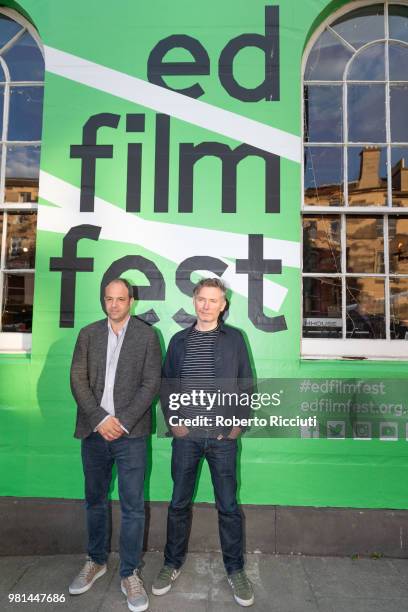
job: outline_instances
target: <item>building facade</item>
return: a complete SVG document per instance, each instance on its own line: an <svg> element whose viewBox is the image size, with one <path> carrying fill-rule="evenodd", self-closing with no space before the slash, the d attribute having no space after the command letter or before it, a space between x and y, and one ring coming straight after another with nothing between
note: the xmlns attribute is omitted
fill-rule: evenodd
<svg viewBox="0 0 408 612"><path fill-rule="evenodd" d="M321 426L313 431L249 432L242 444L240 501L248 505L405 509L407 502L408 435L405 420L408 361L408 3L310 0L208 2L205 7L183 0L144 3L123 0L115 5L106 1L3 0L0 15L0 88L2 127L0 193L1 279L0 385L1 453L0 494L6 498L80 499L83 489L78 444L72 437L75 410L69 387L68 367L79 328L102 316L101 290L110 279L123 274L133 282L137 299L135 313L158 329L164 350L171 336L192 321L191 284L207 274L222 276L230 289L229 323L245 330L258 378L283 394L277 415L318 415ZM389 395L378 404L374 391L353 399L378 406L367 436L354 413L343 414L343 439L333 442L333 415L324 403L302 408L301 380L332 379L389 381ZM152 445L149 500L164 502L170 497L169 440L162 435L159 415ZM213 501L209 473L203 473L196 501ZM315 399L330 399L322 386Z"/></svg>

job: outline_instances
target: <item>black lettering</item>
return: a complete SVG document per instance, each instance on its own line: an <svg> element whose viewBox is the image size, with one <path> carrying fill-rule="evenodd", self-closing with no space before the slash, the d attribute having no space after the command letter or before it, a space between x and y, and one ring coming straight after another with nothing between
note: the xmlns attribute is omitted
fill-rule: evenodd
<svg viewBox="0 0 408 612"><path fill-rule="evenodd" d="M228 145L215 142L203 142L197 145L190 143L180 143L179 191L179 212L188 213L193 212L193 196L194 166L196 162L206 156L214 156L220 158L222 165L222 213L236 213L237 188L237 164L248 156L256 156L265 160L265 213L278 213L280 209L280 157L244 143L232 150Z"/></svg>
<svg viewBox="0 0 408 612"><path fill-rule="evenodd" d="M173 35L159 41L150 53L147 64L147 77L150 82L160 86L193 98L199 98L205 93L198 82L188 88L176 89L168 86L161 76L166 75L180 76L201 75L206 75L210 74L210 60L207 52L203 46L198 40L187 35L178 34L180 35ZM183 48L190 52L194 59L194 62L163 62L163 59L167 52L174 48Z"/></svg>
<svg viewBox="0 0 408 612"><path fill-rule="evenodd" d="M142 152L142 145L139 143L128 143L127 177L126 208L126 212L140 212L141 202L141 174ZM145 128L145 114L126 114L126 132L144 132Z"/></svg>
<svg viewBox="0 0 408 612"><path fill-rule="evenodd" d="M99 128L104 127L110 127L116 129L120 120L120 115L108 113L100 113L90 117L83 127L82 145L71 145L70 150L70 157L75 159L77 158L81 159L81 182L80 205L80 212L94 212L95 178L96 158L113 158L113 145L96 145L96 138Z"/></svg>
<svg viewBox="0 0 408 612"><path fill-rule="evenodd" d="M243 34L230 40L221 52L219 59L219 78L222 85L232 97L245 102L256 102L261 100L276 101L280 99L279 81L280 77L279 62L279 6L266 6L265 11L265 35L250 33ZM245 88L237 82L233 74L233 62L239 51L247 47L253 47L263 50L265 57L265 77L262 83L254 88Z"/></svg>
<svg viewBox="0 0 408 612"><path fill-rule="evenodd" d="M114 278L118 278L125 272L132 269L141 271L146 277L150 284L147 286L133 286L133 293L135 300L154 300L161 301L165 300L165 286L164 279L160 271L154 262L144 257L137 255L128 255L114 261L105 273L102 279L100 290L100 300L102 308L105 313L104 296L104 292L106 287ZM153 309L137 316L151 324L158 322L159 318Z"/></svg>
<svg viewBox="0 0 408 612"><path fill-rule="evenodd" d="M180 291L186 295L192 297L195 284L191 280L191 275L194 271L201 270L209 271L221 277L227 268L227 264L216 258L208 256L193 256L181 262L176 272L176 284ZM178 324L183 328L190 326L195 322L196 317L187 313L182 307L172 318ZM226 311L222 318L226 319L227 315Z"/></svg>
<svg viewBox="0 0 408 612"><path fill-rule="evenodd" d="M286 321L284 316L269 317L263 313L263 276L266 274L281 274L282 265L280 260L264 260L263 255L263 235L248 235L248 260L236 259L236 274L248 274L248 316L256 328L271 333L286 330L287 328Z"/></svg>
<svg viewBox="0 0 408 612"><path fill-rule="evenodd" d="M163 114L156 114L156 132L155 155L155 172L154 195L154 212L168 212L169 186L169 162L170 140L170 116Z"/></svg>
<svg viewBox="0 0 408 612"><path fill-rule="evenodd" d="M69 328L74 327L75 300L76 286L76 272L92 272L94 259L89 257L79 258L76 256L77 250L77 244L80 240L85 238L97 241L101 231L101 227L84 224L71 228L63 239L62 257L50 257L50 271L55 272L61 272L60 316L60 328Z"/></svg>

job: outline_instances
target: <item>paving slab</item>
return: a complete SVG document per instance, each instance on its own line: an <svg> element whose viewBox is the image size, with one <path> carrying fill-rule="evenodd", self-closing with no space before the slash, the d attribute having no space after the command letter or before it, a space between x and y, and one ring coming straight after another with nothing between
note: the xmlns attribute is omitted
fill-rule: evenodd
<svg viewBox="0 0 408 612"><path fill-rule="evenodd" d="M30 566L36 563L36 558L14 556L16 557L0 557L0 593L6 593L12 590L15 584L18 583Z"/></svg>
<svg viewBox="0 0 408 612"><path fill-rule="evenodd" d="M375 599L371 598L367 599L345 598L337 598L333 599L329 598L323 598L318 600L319 612L407 612L408 608L408 603L406 599Z"/></svg>
<svg viewBox="0 0 408 612"><path fill-rule="evenodd" d="M369 599L392 599L399 596L408 598L408 582L403 580L401 575L388 559L367 559L302 557L302 562L308 577L309 582L317 598L323 598L328 597L341 599L345 596L358 599L364 598Z"/></svg>
<svg viewBox="0 0 408 612"><path fill-rule="evenodd" d="M271 563L270 555L257 555L258 565L258 578L249 572L248 573L254 585L254 589L258 598L266 599L270 602L271 610L280 612L281 601L285 602L286 609L292 612L314 612L317 606L315 596L310 584L307 574L300 558L296 556L283 556L275 555Z"/></svg>
<svg viewBox="0 0 408 612"><path fill-rule="evenodd" d="M391 559L362 559L293 556L251 553L246 556L246 570L254 587L255 604L251 609L257 612L408 612L408 561ZM0 557L0 612L128 612L126 600L120 590L119 556L115 553L110 556L107 574L98 580L89 592L79 596L69 596L68 585L84 563L84 555L66 555L23 557ZM160 597L151 595L151 585L163 562L162 552L148 552L144 556L142 573L149 596L151 612L237 612L241 608L234 602L224 569L221 553L192 553L188 555L181 574L168 594ZM9 603L9 594L27 594L31 593L61 594L66 601L47 603Z"/></svg>
<svg viewBox="0 0 408 612"><path fill-rule="evenodd" d="M388 563L397 570L398 574L400 574L404 579L404 580L408 582L408 563L406 559L388 559Z"/></svg>

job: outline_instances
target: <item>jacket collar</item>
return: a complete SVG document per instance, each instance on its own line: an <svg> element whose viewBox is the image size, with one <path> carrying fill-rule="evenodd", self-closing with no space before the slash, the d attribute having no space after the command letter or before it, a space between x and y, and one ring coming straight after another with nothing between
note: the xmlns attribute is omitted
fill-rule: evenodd
<svg viewBox="0 0 408 612"><path fill-rule="evenodd" d="M180 332L180 337L184 339L188 336L195 327L197 321L194 321L194 323ZM219 331L224 334L228 333L228 328L222 320L219 326Z"/></svg>

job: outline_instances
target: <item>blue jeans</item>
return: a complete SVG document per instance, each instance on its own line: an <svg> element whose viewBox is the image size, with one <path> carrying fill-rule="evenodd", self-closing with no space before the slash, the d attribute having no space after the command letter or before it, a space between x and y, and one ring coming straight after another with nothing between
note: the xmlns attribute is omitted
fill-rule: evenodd
<svg viewBox="0 0 408 612"><path fill-rule="evenodd" d="M244 566L243 553L243 531L242 516L236 500L236 491L237 487L236 472L237 441L224 438L220 440L213 438L196 438L185 437L172 439L172 477L174 484L172 499L168 510L167 533L167 541L164 554L165 564L178 569L183 564L187 550L191 521L192 498L196 481L197 473L201 458L205 457L209 465L215 496L218 513L219 532L224 564L228 574L241 570Z"/></svg>
<svg viewBox="0 0 408 612"><path fill-rule="evenodd" d="M130 576L140 563L144 532L145 515L144 510L144 480L146 461L146 436L135 438L123 436L111 442L107 441L96 431L82 441L82 458L85 481L85 491L88 537L88 555L96 563L105 564L108 556L109 536L108 494L112 476L113 463L116 462L121 513L120 546L120 574L122 578Z"/></svg>

